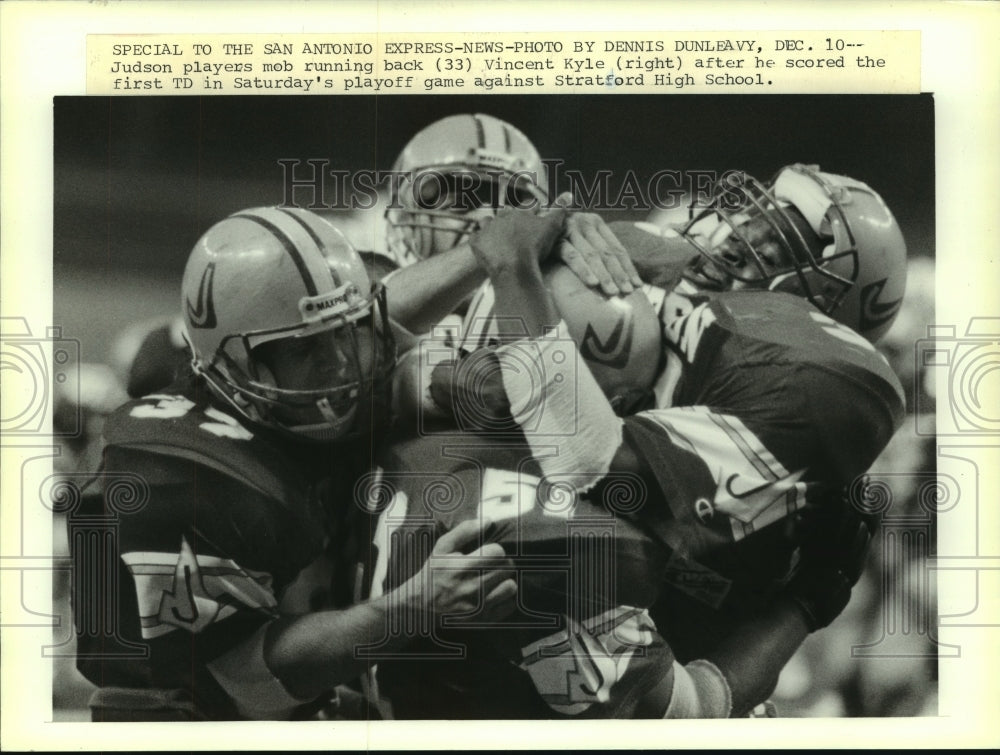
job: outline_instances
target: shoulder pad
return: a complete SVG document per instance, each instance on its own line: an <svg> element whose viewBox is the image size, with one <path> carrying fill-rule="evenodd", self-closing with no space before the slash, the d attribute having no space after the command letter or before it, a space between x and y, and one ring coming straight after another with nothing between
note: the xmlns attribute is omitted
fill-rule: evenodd
<svg viewBox="0 0 1000 755"><path fill-rule="evenodd" d="M166 457L181 458L213 469L253 487L265 494L280 501L294 500L306 484L292 457L269 438L257 435L255 431L231 415L217 408L180 394L152 394L125 404L108 417L104 430L105 446L136 449Z"/></svg>

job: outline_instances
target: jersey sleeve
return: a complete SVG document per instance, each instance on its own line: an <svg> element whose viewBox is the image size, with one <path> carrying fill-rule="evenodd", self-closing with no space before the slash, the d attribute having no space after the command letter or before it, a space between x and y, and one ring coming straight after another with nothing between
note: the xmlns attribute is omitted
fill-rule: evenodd
<svg viewBox="0 0 1000 755"><path fill-rule="evenodd" d="M147 469L156 481L150 488L150 499L142 511L121 520L119 553L132 578L138 599L143 639L164 638L178 631L210 637L218 625L237 613L258 623L275 616L278 592L305 566L303 554L316 554L315 538L293 514L254 489L216 471L179 459L143 459L140 450L110 449L108 464Z"/></svg>
<svg viewBox="0 0 1000 755"><path fill-rule="evenodd" d="M805 468L784 466L771 452L760 437L737 417L704 407L677 407L645 412L625 420L625 441L640 459L649 488L643 504L630 515L636 524L668 548L670 554L664 572L667 583L699 602L716 609L731 600L763 600L788 574L796 544L788 525L795 513L806 506L818 491L815 483L808 481Z"/></svg>
<svg viewBox="0 0 1000 755"><path fill-rule="evenodd" d="M209 663L233 648L278 615L278 604L282 591L321 550L321 535L294 513L256 488L194 461L127 448L109 447L104 458L106 470L127 469L143 478L149 497L135 512L121 515L111 537L118 556L114 599L99 593L108 587L98 583L78 584L75 591L76 611L92 611L97 606L114 607L116 615L102 618L100 630L78 635L82 673L101 687L183 690L194 699L193 704L209 718L237 718L234 706L207 669ZM113 634L138 651L120 654L103 652ZM78 563L94 559L94 551L85 541L74 556Z"/></svg>
<svg viewBox="0 0 1000 755"><path fill-rule="evenodd" d="M662 227L648 222L614 221L608 223L608 227L625 248L644 282L668 291L674 288L691 262L699 256L698 250L676 231L668 227Z"/></svg>

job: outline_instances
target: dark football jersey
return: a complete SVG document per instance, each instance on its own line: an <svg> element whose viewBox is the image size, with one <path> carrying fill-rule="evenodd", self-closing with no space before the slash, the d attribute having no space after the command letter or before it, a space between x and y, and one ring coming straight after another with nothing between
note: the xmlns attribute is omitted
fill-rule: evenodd
<svg viewBox="0 0 1000 755"><path fill-rule="evenodd" d="M618 222L609 224L650 286L646 290L661 319L668 361L655 386L656 407L625 419L625 437L643 462L648 490L646 501L632 516L636 523L668 548L667 589L653 616L680 656L689 659L702 655L718 637L709 628L714 623L722 632L738 616L764 605L785 582L794 563L798 518L809 517L825 498L820 491L843 487L867 470L902 422L904 403L900 383L883 357L862 337L824 315L803 299L784 294L759 291L701 292L683 275L698 251L676 233L641 224ZM467 320L463 345L468 349L491 345L492 289L484 287L470 310L475 320ZM690 638L672 634L677 625L690 629Z"/></svg>
<svg viewBox="0 0 1000 755"><path fill-rule="evenodd" d="M692 657L704 651L706 619L687 621L707 607L740 613L759 605L788 578L796 545L796 518L809 517L814 508L830 500L817 493L846 485L865 472L903 422L904 404L901 386L883 356L861 336L824 315L803 299L786 294L755 291L721 293L706 301L692 301L684 315L666 315L664 334L672 355L658 387L659 407L625 419L625 435L653 477L651 503L635 514L638 520L672 548L672 563L668 564L668 593L702 605L694 611L671 604L654 612L665 634L685 623L698 649L672 635L671 642L679 656Z"/></svg>
<svg viewBox="0 0 1000 755"><path fill-rule="evenodd" d="M486 540L502 544L513 564L518 586L517 611L498 623L488 624L474 616L444 617L444 621L425 627L424 636L401 653L379 658L377 641L369 651L378 662L378 685L398 718L500 718L627 717L636 715L640 698L667 675L674 658L655 630L645 609L655 598L665 555L661 547L613 512L634 504L636 480L615 478L616 487L602 488L603 503L581 498L564 488L540 486L539 469L524 441L494 441L482 436L429 435L394 445L372 486L371 505L377 512L367 578L376 595L401 585L423 565L438 537L466 519L489 520Z"/></svg>
<svg viewBox="0 0 1000 755"><path fill-rule="evenodd" d="M302 444L259 431L210 402L195 378L125 405L112 414L105 425L105 450L101 479L109 481L97 511L113 509L115 473L127 473L138 482L135 506L119 514L107 536L118 557L115 596L104 595L100 584L81 577L102 557L85 538L76 544L77 583L74 596L76 613L95 612L95 606L115 607L95 631L80 631L85 623L78 621L79 667L85 676L100 687L181 690L200 717L236 718L234 706L206 668L212 660L228 651L279 613L279 605L304 570L324 554L324 546L335 552L344 534L337 519L350 513L353 482L342 454L331 447ZM106 653L108 636L115 636L141 653ZM300 610L333 605L329 595L311 595Z"/></svg>

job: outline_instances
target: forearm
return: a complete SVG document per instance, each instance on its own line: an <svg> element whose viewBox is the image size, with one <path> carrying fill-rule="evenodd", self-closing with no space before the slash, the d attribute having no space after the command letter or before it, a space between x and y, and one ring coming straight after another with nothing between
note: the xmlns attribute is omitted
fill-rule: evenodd
<svg viewBox="0 0 1000 755"><path fill-rule="evenodd" d="M309 699L337 685L355 678L366 670L372 661L357 652L361 647L378 643L381 651L397 650L410 639L402 633L389 634L390 612L405 610L399 600L391 593L383 597L342 610L332 610L278 619L269 627L264 647L264 656L268 667L290 693L300 698Z"/></svg>
<svg viewBox="0 0 1000 755"><path fill-rule="evenodd" d="M490 279L495 291L494 313L497 320L498 334L503 344L522 338L538 338L555 328L561 319L537 264L514 264L490 271Z"/></svg>
<svg viewBox="0 0 1000 755"><path fill-rule="evenodd" d="M485 274L479 265L468 243L462 243L454 248L393 272L385 281L389 311L393 320L413 333L423 333L428 331L448 314L485 279Z"/></svg>
<svg viewBox="0 0 1000 755"><path fill-rule="evenodd" d="M738 631L722 642L707 658L721 670L729 683L732 695L733 717L742 717L772 694L780 672L801 645L808 633L802 613L792 601L781 598L765 612L740 624Z"/></svg>
<svg viewBox="0 0 1000 755"><path fill-rule="evenodd" d="M513 418L520 425L545 476L558 477L585 493L608 473L615 450L621 442L622 425L591 373L564 325L538 271L519 270L490 275L497 292L497 312L511 313L509 341L497 350L505 390Z"/></svg>

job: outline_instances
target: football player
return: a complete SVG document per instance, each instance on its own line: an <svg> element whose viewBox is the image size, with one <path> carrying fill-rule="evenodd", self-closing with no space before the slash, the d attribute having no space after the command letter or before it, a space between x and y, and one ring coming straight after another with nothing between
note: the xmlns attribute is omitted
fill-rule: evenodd
<svg viewBox="0 0 1000 755"><path fill-rule="evenodd" d="M697 717L721 716L752 705L743 689L755 690L775 677L800 639L788 615L799 611L789 600L773 604L766 614L744 619L739 634L714 648L710 656L679 665L645 610L655 601L670 553L664 545L618 514L642 504L641 480L632 474L612 475L597 492L576 498L564 487L573 477L542 483L538 464L515 424L506 423L473 391L443 397L456 408L456 422L479 430L427 433L391 444L375 486L374 565L369 571L376 592L407 580L436 536L469 519L493 521L489 536L510 553L519 579L519 610L498 626L474 618L433 632L379 665L379 690L392 704L391 716L408 718ZM639 291L626 298L605 298L559 264L545 271L545 282L591 374L611 403L647 392L658 370L661 350L658 322L647 299ZM468 383L474 386L500 369L493 352L480 352L481 362L462 361L462 375L444 390ZM734 694L719 670L742 679ZM848 568L857 570L861 557L854 551ZM531 369L526 359L517 368Z"/></svg>
<svg viewBox="0 0 1000 755"><path fill-rule="evenodd" d="M189 371L191 355L183 336L184 321L179 313L175 316L159 317L127 325L115 338L111 347L110 365L126 388L130 398L138 398L161 390ZM362 250L358 253L371 280L380 281L398 267L393 260L382 254Z"/></svg>
<svg viewBox="0 0 1000 755"><path fill-rule="evenodd" d="M450 317L485 278L468 244L469 236L505 206L536 211L553 203L568 204L572 196L548 197L543 161L531 141L514 126L488 114L456 114L435 121L414 135L394 163L389 206L386 211L388 251L402 269L421 261L417 269L388 276L385 281L393 309L393 319L413 333L425 333L442 324L452 332L458 330L458 318ZM627 253L604 223L594 216L582 213L570 217L557 254L588 286L599 287L608 294L629 293L642 283Z"/></svg>
<svg viewBox="0 0 1000 755"><path fill-rule="evenodd" d="M325 572L355 559L350 547L354 487L383 431L397 351L382 286L373 286L359 256L334 227L311 212L279 208L242 210L212 226L191 251L182 285L183 327L193 355L193 375L160 392L123 405L106 421L102 499L89 499L90 513L111 524L99 539L75 538L75 595L79 669L99 688L92 702L94 720L179 720L289 717L328 697L333 687L356 677L367 664L353 650L381 631L389 613L421 622L438 613L502 609L515 587L500 567L484 567L483 559L503 555L498 544L479 546L479 524L462 524L439 540L426 567L412 581L371 601L352 605L343 573L331 583ZM440 558L449 566L431 581L424 576ZM102 576L108 554L114 560L109 577ZM320 594L334 584L334 595Z"/></svg>
<svg viewBox="0 0 1000 755"><path fill-rule="evenodd" d="M535 147L517 127L487 114L456 114L436 121L418 132L403 149L394 164L389 207L385 212L387 253L359 251L371 279L385 282L394 322L413 333L427 333L433 326L444 326L457 335L462 318L449 316L484 278L467 243L469 234L504 206L539 208L548 202L543 164ZM164 387L186 370L189 357L180 335L181 317L129 325L115 341L112 363L128 386L130 396L139 397ZM593 216L582 214L571 219L560 253L565 261L586 283L611 293L628 292L640 281L626 252L606 226ZM442 258L403 273L392 273L446 252Z"/></svg>
<svg viewBox="0 0 1000 755"><path fill-rule="evenodd" d="M393 165L390 203L386 212L388 249L401 268L452 248L464 240L502 206L539 207L547 202L544 167L537 149L519 129L488 114L456 114L438 120L421 130L406 144Z"/></svg>
<svg viewBox="0 0 1000 755"><path fill-rule="evenodd" d="M409 581L437 537L465 521L491 521L485 537L504 546L518 571L518 611L499 625L478 614L441 626L428 627L424 637L401 652L384 653L378 667L378 690L395 718L538 718L581 715L629 717L642 714L643 696L661 695L672 671L673 657L644 610L657 594L656 574L664 567L663 548L628 522L618 521L595 501L560 501L560 494L541 496L539 468L516 425L504 424L466 433L450 428L430 433L425 431L392 443L380 459L381 469L371 481L372 551L367 576L375 595ZM562 264L549 268L545 277L581 346L595 333L603 339L615 331L627 330L614 370L596 360L588 364L604 391L615 397L646 389L654 382L661 348L658 323L648 300L638 290L623 298L609 298L586 286ZM481 413L472 392L457 410L457 424L490 425L491 412ZM603 545L595 552L587 545L595 538ZM478 367L489 373L496 366L486 361ZM577 625L593 630L595 640ZM572 644L584 636L584 647Z"/></svg>
<svg viewBox="0 0 1000 755"><path fill-rule="evenodd" d="M544 365L544 380L533 385L528 370L498 370L515 419L522 426L545 478L568 478L579 492L598 491L616 474L632 474L644 481L647 497L628 518L671 550L663 592L652 614L682 662L718 651L723 637L782 594L797 603L802 632L823 627L841 611L856 577L856 546L870 535L868 523L833 505L828 492L850 484L870 465L902 421L903 402L899 382L865 335L874 338L887 330L904 291L905 247L897 225L879 196L865 184L802 165L784 167L767 186L749 178L744 186L724 185L710 207L657 252L647 237L640 239L651 268L675 288L653 293L663 319L666 362L649 409L622 419L598 388L563 352L568 339L564 325L545 335L560 319L536 262L521 264L533 230L521 219L486 228L476 248L496 292L496 313L517 320L521 338L498 348L500 364L527 360ZM732 689L733 697L748 700L767 692L767 684L751 677L750 690ZM682 277L711 296L679 296L676 283ZM705 262L683 263L692 251ZM730 683L744 684L739 674L726 674ZM769 293L732 288L766 288ZM785 622L792 638L797 628Z"/></svg>

